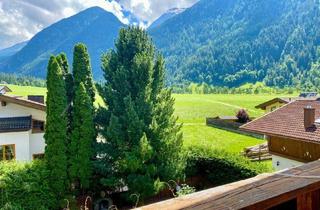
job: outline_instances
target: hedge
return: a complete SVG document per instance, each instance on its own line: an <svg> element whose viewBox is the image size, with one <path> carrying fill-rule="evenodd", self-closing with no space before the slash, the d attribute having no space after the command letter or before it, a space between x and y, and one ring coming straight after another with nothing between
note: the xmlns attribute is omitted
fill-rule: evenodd
<svg viewBox="0 0 320 210"><path fill-rule="evenodd" d="M186 174L187 178L195 177L199 177L207 183L197 183L205 188L215 186L221 185L237 181L252 177L265 172L269 172L271 170L264 164L254 163L239 154L233 153L228 152L223 150L214 150L201 147L191 147L186 150L188 151L187 162Z"/></svg>
<svg viewBox="0 0 320 210"><path fill-rule="evenodd" d="M43 161L34 161L31 163L22 163L1 161L0 164L0 210L9 210L13 209L26 210L35 210L33 209L42 210L51 209L55 204L56 200L55 199L54 193L50 191L48 184L48 172Z"/></svg>

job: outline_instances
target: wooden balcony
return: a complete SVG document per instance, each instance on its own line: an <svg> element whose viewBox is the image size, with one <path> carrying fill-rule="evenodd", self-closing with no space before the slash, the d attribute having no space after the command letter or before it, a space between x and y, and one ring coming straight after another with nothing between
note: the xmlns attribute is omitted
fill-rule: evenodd
<svg viewBox="0 0 320 210"><path fill-rule="evenodd" d="M320 209L320 160L284 171L276 173L259 175L259 176L249 179L233 183L210 189L185 196L137 208L140 210L168 210L189 209L202 210L206 209L215 210L236 210L238 209L249 210L311 210Z"/></svg>

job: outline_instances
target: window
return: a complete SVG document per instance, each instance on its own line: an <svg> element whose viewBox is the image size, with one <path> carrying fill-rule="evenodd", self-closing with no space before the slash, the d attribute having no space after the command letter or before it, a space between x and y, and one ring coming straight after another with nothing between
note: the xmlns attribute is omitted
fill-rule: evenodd
<svg viewBox="0 0 320 210"><path fill-rule="evenodd" d="M271 106L271 111L273 111L277 109L276 105L275 107L274 105L272 108Z"/></svg>
<svg viewBox="0 0 320 210"><path fill-rule="evenodd" d="M0 145L0 161L3 160L11 160L15 159L15 145Z"/></svg>
<svg viewBox="0 0 320 210"><path fill-rule="evenodd" d="M43 121L33 120L32 121L32 133L43 133L45 128L44 122Z"/></svg>
<svg viewBox="0 0 320 210"><path fill-rule="evenodd" d="M40 153L38 154L33 154L33 158L34 160L37 159L44 159L44 153Z"/></svg>

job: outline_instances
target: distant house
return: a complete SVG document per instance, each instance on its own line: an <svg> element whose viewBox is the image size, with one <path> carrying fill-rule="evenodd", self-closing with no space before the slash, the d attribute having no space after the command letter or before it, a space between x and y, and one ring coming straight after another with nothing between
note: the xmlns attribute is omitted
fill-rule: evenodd
<svg viewBox="0 0 320 210"><path fill-rule="evenodd" d="M260 104L256 106L255 107L255 108L264 110L267 112L265 113L271 112L279 108L293 100L292 98L275 98Z"/></svg>
<svg viewBox="0 0 320 210"><path fill-rule="evenodd" d="M46 114L46 107L44 104L44 96L30 96L26 99L0 94L0 160L10 160L15 159L21 161L30 161L37 158L42 158L44 154L45 143L44 138L44 134Z"/></svg>
<svg viewBox="0 0 320 210"><path fill-rule="evenodd" d="M269 151L272 155L272 162L275 169L279 170L296 166L319 159L320 157L320 101L316 99L306 99L293 101L270 113L260 118L258 118L242 126L240 129L257 133L264 134L266 139L268 140L268 145Z"/></svg>
<svg viewBox="0 0 320 210"><path fill-rule="evenodd" d="M6 94L8 92L12 92L11 89L6 86L1 86L0 84L0 95Z"/></svg>
<svg viewBox="0 0 320 210"><path fill-rule="evenodd" d="M303 99L314 99L317 97L317 93L315 92L303 92L297 97L285 97L275 98L255 106L255 108L265 110L266 114L267 113L271 112L281 107L286 104L296 100Z"/></svg>

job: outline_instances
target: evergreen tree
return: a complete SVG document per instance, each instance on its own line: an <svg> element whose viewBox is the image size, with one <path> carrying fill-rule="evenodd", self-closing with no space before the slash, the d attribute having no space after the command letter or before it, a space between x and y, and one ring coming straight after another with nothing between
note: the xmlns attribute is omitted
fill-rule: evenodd
<svg viewBox="0 0 320 210"><path fill-rule="evenodd" d="M67 58L65 53L60 53L56 58L60 66L60 67L63 71L64 79L66 84L67 98L67 102L69 106L69 108L73 99L73 77L70 71L69 70L69 66ZM71 109L68 111L71 112Z"/></svg>
<svg viewBox="0 0 320 210"><path fill-rule="evenodd" d="M94 116L94 107L93 103L95 98L95 89L92 76L92 72L90 64L90 58L85 45L83 44L77 44L74 49L73 70L74 81L73 85L73 89L75 93L73 100L72 126L71 136L70 153L69 166L70 164L70 179L72 183L79 183L81 188L85 189L89 187L89 181L92 173L92 169L93 147L95 143L95 127L93 122Z"/></svg>
<svg viewBox="0 0 320 210"><path fill-rule="evenodd" d="M90 96L91 97L91 101L94 102L95 98L95 90L92 73L89 54L87 48L84 44L80 43L76 45L75 45L74 49L73 58L73 66L74 86L78 88L81 82L84 84L85 88Z"/></svg>
<svg viewBox="0 0 320 210"><path fill-rule="evenodd" d="M156 55L154 46L144 30L134 27L120 30L119 37L116 43L116 49L109 52L102 58L104 74L106 81L104 85L99 88L100 93L108 107L99 111L98 117L100 121L101 133L106 140L100 143L98 149L97 171L101 173L101 183L108 187L128 186L130 193L139 193L141 199L159 192L162 185L161 181L166 181L177 178L181 175L184 165L181 152L182 140L181 127L176 124L176 119L173 115L173 110L174 101L169 90L164 90L164 63L162 57Z"/></svg>
<svg viewBox="0 0 320 210"><path fill-rule="evenodd" d="M93 110L92 103L91 99L89 95L86 91L84 86L82 82L81 82L75 91L73 115L72 128L70 150L70 178L73 184L79 182L83 190L89 187L90 180L92 173L92 167L91 160L93 153L92 145L95 135L93 119Z"/></svg>
<svg viewBox="0 0 320 210"><path fill-rule="evenodd" d="M66 95L66 90L65 83L63 77L63 73L55 57L51 56L49 61L47 75L47 99L46 103L47 107L46 114L47 112L46 121L46 128L44 137L46 145L45 150L45 157L50 174L49 182L52 188L57 195L58 200L59 199L63 198L67 184L67 159L66 155L67 123L66 111L65 110L67 106Z"/></svg>

